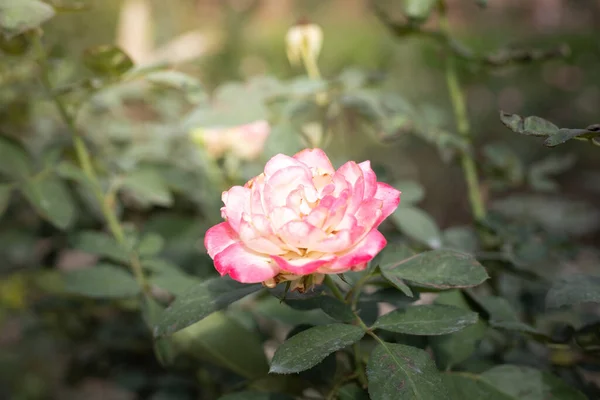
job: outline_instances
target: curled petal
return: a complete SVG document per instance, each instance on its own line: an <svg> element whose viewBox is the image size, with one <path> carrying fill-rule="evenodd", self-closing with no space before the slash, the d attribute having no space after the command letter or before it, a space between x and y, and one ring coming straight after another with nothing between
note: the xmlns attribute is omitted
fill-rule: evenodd
<svg viewBox="0 0 600 400"><path fill-rule="evenodd" d="M280 170L274 173L267 181L264 189L263 198L267 207L268 211L276 207L286 206L287 197L290 193L301 186L312 187L312 177L309 171L304 167L291 166Z"/></svg>
<svg viewBox="0 0 600 400"><path fill-rule="evenodd" d="M231 227L228 222L223 222L212 227L206 232L204 242L205 247L210 257L214 259L216 255L231 245L239 241L237 234Z"/></svg>
<svg viewBox="0 0 600 400"><path fill-rule="evenodd" d="M343 251L350 247L352 244L352 237L350 231L344 230L345 231L340 231L314 244L309 247L310 250L325 253L335 253Z"/></svg>
<svg viewBox="0 0 600 400"><path fill-rule="evenodd" d="M364 199L368 199L372 198L375 194L377 189L377 177L375 173L371 167L370 161L366 161L358 164L363 173L364 181Z"/></svg>
<svg viewBox="0 0 600 400"><path fill-rule="evenodd" d="M234 186L228 191L223 193L222 198L225 206L222 210L231 226L236 231L238 231L243 212L250 213L250 189L239 186Z"/></svg>
<svg viewBox="0 0 600 400"><path fill-rule="evenodd" d="M370 231L370 230L375 228L383 221L382 212L383 201L375 198L373 198L362 203L359 208L355 214L357 221L358 225L364 227L366 231Z"/></svg>
<svg viewBox="0 0 600 400"><path fill-rule="evenodd" d="M382 220L386 218L394 212L400 203L400 198L401 192L389 185L378 181L377 185L377 189L374 197L377 199L382 200Z"/></svg>
<svg viewBox="0 0 600 400"><path fill-rule="evenodd" d="M337 259L332 264L326 268L319 269L319 272L326 273L335 273L341 271L347 270L371 260L384 248L387 242L384 236L378 230L371 230L364 239L352 248L344 253L339 255Z"/></svg>
<svg viewBox="0 0 600 400"><path fill-rule="evenodd" d="M282 227L291 221L299 221L300 219L299 215L293 210L287 207L276 207L271 211L270 216L269 215L272 228L274 232L278 232Z"/></svg>
<svg viewBox="0 0 600 400"><path fill-rule="evenodd" d="M291 221L282 227L278 233L282 240L289 245L299 248L308 248L312 249L317 243L326 238L326 234L320 229L315 227L304 221Z"/></svg>
<svg viewBox="0 0 600 400"><path fill-rule="evenodd" d="M258 231L258 230L250 220L242 220L239 231L239 235L242 242L250 249L256 252L266 254L283 254L287 252L287 250L283 250L278 244L280 241L275 235L267 235Z"/></svg>
<svg viewBox="0 0 600 400"><path fill-rule="evenodd" d="M273 255L271 257L278 265L281 270L300 275L309 275L325 265L330 263L335 260L335 255L327 255L320 258L314 258L302 257L294 258L282 257Z"/></svg>
<svg viewBox="0 0 600 400"><path fill-rule="evenodd" d="M310 171L306 165L299 161L294 158L281 154L277 154L266 163L265 167L264 172L267 177L271 177L276 173L281 170L290 167L299 167L305 169L310 175Z"/></svg>
<svg viewBox="0 0 600 400"><path fill-rule="evenodd" d="M333 174L335 171L329 159L323 150L317 148L313 149L306 149L300 152L292 157L303 163L310 168L318 168L319 175L324 174Z"/></svg>
<svg viewBox="0 0 600 400"><path fill-rule="evenodd" d="M237 243L231 245L217 255L214 259L215 268L222 275L229 274L231 278L239 282L246 283L256 283L265 281L276 276L279 272L279 266L268 257L259 255L251 251L241 244Z"/></svg>

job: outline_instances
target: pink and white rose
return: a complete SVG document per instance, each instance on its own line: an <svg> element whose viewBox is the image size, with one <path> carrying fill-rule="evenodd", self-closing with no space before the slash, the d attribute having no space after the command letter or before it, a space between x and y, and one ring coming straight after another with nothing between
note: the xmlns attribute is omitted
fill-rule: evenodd
<svg viewBox="0 0 600 400"><path fill-rule="evenodd" d="M233 127L223 128L203 128L192 131L190 135L193 141L197 143L203 147L209 155L215 158L219 158L227 153L231 153L241 160L253 160L260 156L270 132L270 126L268 122L264 120L260 120L251 123Z"/></svg>
<svg viewBox="0 0 600 400"><path fill-rule="evenodd" d="M220 210L225 221L209 229L205 237L205 246L219 273L244 283L263 283L270 287L282 281L290 280L295 282L294 287L302 289L308 275L313 283L318 283L327 274L336 274L363 269L386 245L386 238L376 229L400 204L400 192L389 185L379 182L368 160L359 164L352 161L345 163L336 171L325 153L319 149L306 149L291 157L281 154L274 156L266 165L263 173L241 186L235 186L222 194L224 205Z"/></svg>

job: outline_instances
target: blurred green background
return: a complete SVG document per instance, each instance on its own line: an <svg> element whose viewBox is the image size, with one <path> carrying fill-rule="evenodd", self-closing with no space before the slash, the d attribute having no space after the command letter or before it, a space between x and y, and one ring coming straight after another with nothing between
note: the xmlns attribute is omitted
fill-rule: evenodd
<svg viewBox="0 0 600 400"><path fill-rule="evenodd" d="M67 0L54 2L67 8L44 26L44 37L52 56L66 60L56 63L56 83L74 82L88 74L81 62L83 53L90 47L110 43L119 43L138 65L164 62L198 78L208 90L233 80L246 80L266 75L283 80L303 74L301 69L291 67L286 57L284 37L289 26L304 17L324 28L324 46L318 62L325 79L358 71L384 82L386 90L397 94L420 110L424 118L454 132L454 121L444 78L444 57L437 43L424 37L395 38L374 15L368 0L96 0L84 1ZM530 191L530 180L518 176L512 183L509 178L551 156L572 158L571 169L559 168L555 178L561 188L561 198L600 205L600 157L597 149L575 140L555 149L545 148L537 138L520 136L506 129L499 121L498 110L525 115L539 115L562 127L584 127L598 122L600 111L600 1L592 0L489 1L485 9L472 0L449 0L450 25L454 35L477 52L488 53L507 48L542 49L568 44L570 55L539 63L488 68L461 63L461 80L467 97L478 166L486 173L482 183L488 205L508 195ZM197 370L188 365L167 371L156 361L138 312L114 311L106 305L88 304L92 310L82 317L78 310L81 302L35 303L39 309L26 309L24 283L15 277L0 283L0 298L7 310L0 333L0 399L131 399L135 398L168 399L197 398L199 379L205 391L220 371ZM398 130L391 141L381 144L350 121L343 131L338 130L325 150L338 165L345 160L371 160L388 174L386 181L413 180L422 183L427 194L421 204L443 228L469 223L471 216L462 172L457 162L444 162L437 149L421 137ZM36 79L20 81L19 87L8 87L9 74L27 74L15 60L5 59L2 63L0 124L5 131L30 143L31 147L62 132L52 107L23 97L19 89L35 91ZM85 127L99 141L118 139L122 131L139 133L135 139L142 148L147 134L170 135L186 109L169 96L129 102L118 117L127 120L127 124L96 123ZM190 221L182 212L178 218L144 211L129 213L129 219L147 221L143 229L166 234L165 252L183 268L193 264L199 277L213 272L199 242L207 223ZM57 255L44 252L49 228L36 226L30 230L1 230L2 258L8 260L5 272L58 262ZM583 243L598 244L597 213L586 220L591 224L580 236ZM396 1L378 1L392 19L403 20ZM567 213L557 218L558 231L564 221L585 225L586 215ZM152 125L157 118L154 109L161 109L163 125ZM27 226L28 217L21 214L12 220ZM499 174L502 186L492 179ZM192 208L185 202L180 209ZM427 24L436 27L435 18ZM28 112L39 117L30 120Z"/></svg>

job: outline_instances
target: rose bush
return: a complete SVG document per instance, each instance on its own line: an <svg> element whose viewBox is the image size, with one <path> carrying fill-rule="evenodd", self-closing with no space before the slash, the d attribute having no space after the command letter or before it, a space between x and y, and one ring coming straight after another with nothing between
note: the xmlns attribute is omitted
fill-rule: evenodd
<svg viewBox="0 0 600 400"><path fill-rule="evenodd" d="M319 276L361 269L385 247L387 241L377 228L400 204L400 192L387 184L379 182L368 160L359 164L352 161L345 163L336 171L325 153L319 149L306 149L291 157L281 154L274 156L266 165L263 173L241 186L235 186L221 195L225 206L220 210L225 221L209 229L205 237L205 246L219 273L244 283L262 282L269 287L287 280L299 281L301 277L312 274Z"/></svg>

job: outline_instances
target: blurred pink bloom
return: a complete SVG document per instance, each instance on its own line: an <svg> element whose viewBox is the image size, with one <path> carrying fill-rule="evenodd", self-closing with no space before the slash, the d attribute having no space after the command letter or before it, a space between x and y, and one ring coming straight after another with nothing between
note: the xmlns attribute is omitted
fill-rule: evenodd
<svg viewBox="0 0 600 400"><path fill-rule="evenodd" d="M251 160L259 157L270 133L270 127L269 122L262 120L234 127L224 128L199 129L192 132L191 136L194 141L202 146L211 157L218 158L227 153L231 153L243 160Z"/></svg>
<svg viewBox="0 0 600 400"><path fill-rule="evenodd" d="M336 171L324 152L319 149L306 149L292 157L281 154L274 156L266 165L263 173L246 183L244 187L235 186L221 195L225 206L220 209L225 221L209 229L205 238L205 246L221 276L228 274L235 280L245 283L262 283L271 287L282 281L294 280L294 288L304 289L304 284L319 283L325 274L335 274L364 269L367 263L385 247L387 241L377 228L400 204L400 192L387 184L379 182L368 161L360 163L347 162Z"/></svg>

